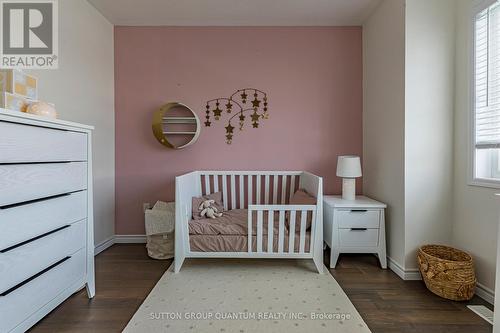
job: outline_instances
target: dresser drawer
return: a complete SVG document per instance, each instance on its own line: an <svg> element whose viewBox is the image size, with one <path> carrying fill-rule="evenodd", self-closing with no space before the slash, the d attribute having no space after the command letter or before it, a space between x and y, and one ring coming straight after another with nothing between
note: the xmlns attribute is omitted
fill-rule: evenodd
<svg viewBox="0 0 500 333"><path fill-rule="evenodd" d="M379 228L379 224L380 210L336 210L334 213L338 221L339 228Z"/></svg>
<svg viewBox="0 0 500 333"><path fill-rule="evenodd" d="M61 258L68 256L86 246L86 219L78 222L55 229L50 233L28 242L19 244L15 247L6 249L0 252L0 293L12 287L30 277Z"/></svg>
<svg viewBox="0 0 500 333"><path fill-rule="evenodd" d="M87 161L87 134L85 133L51 129L41 127L18 124L0 121L0 163L44 162L73 161Z"/></svg>
<svg viewBox="0 0 500 333"><path fill-rule="evenodd" d="M66 257L62 257L50 265L45 267L45 269L39 272L40 274L24 284L8 292L0 291L0 323L0 332L8 332L12 330L27 318L68 288L79 282L83 283L86 272L86 254L84 248L65 260Z"/></svg>
<svg viewBox="0 0 500 333"><path fill-rule="evenodd" d="M87 162L73 162L71 163L24 164L4 165L0 165L0 207L52 196L87 189Z"/></svg>
<svg viewBox="0 0 500 333"><path fill-rule="evenodd" d="M80 191L73 193L64 195L23 205L0 209L0 224L1 228L0 237L0 250L2 250L33 238L68 224L87 218L87 191Z"/></svg>
<svg viewBox="0 0 500 333"><path fill-rule="evenodd" d="M378 246L379 229L366 229L362 230L344 229L339 229L340 247L374 247Z"/></svg>

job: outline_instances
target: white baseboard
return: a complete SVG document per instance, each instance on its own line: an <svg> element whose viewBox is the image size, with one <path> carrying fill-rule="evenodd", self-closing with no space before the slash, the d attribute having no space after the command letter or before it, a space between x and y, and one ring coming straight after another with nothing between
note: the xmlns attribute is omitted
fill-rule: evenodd
<svg viewBox="0 0 500 333"><path fill-rule="evenodd" d="M387 257L388 261L388 265L391 270L398 275L401 279L406 280L422 280L421 274L418 269L404 269L401 265L391 258ZM476 290L476 295L492 305L494 304L494 291L486 287L482 283L477 283Z"/></svg>
<svg viewBox="0 0 500 333"><path fill-rule="evenodd" d="M387 257L388 264L388 268L390 269L397 275L402 279L405 280L405 277L404 268L395 261L390 257Z"/></svg>
<svg viewBox="0 0 500 333"><path fill-rule="evenodd" d="M146 239L146 235L115 235L115 239L114 242L117 243L146 243L147 237Z"/></svg>
<svg viewBox="0 0 500 333"><path fill-rule="evenodd" d="M389 268L401 278L401 279L406 280L421 280L421 276L419 270L417 269L407 269L403 268L400 264L393 259L389 257L387 257L388 263Z"/></svg>
<svg viewBox="0 0 500 333"><path fill-rule="evenodd" d="M489 303L493 305L494 305L494 299L495 295L494 291L488 288L482 284L481 283L477 283L476 288L476 295L484 300Z"/></svg>
<svg viewBox="0 0 500 333"><path fill-rule="evenodd" d="M108 248L112 246L115 242L115 236L112 236L110 237L96 245L95 244L94 255L97 255Z"/></svg>
<svg viewBox="0 0 500 333"><path fill-rule="evenodd" d="M113 245L119 243L124 244L128 243L131 244L141 244L146 243L146 235L115 235L108 238L95 246L94 251L95 256L107 249Z"/></svg>

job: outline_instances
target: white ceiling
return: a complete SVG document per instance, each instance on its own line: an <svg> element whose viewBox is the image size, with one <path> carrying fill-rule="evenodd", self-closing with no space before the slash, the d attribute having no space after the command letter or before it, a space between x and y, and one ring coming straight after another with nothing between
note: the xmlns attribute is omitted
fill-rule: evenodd
<svg viewBox="0 0 500 333"><path fill-rule="evenodd" d="M361 25L381 0L87 0L114 25L159 26L163 25L170 26L344 26Z"/></svg>

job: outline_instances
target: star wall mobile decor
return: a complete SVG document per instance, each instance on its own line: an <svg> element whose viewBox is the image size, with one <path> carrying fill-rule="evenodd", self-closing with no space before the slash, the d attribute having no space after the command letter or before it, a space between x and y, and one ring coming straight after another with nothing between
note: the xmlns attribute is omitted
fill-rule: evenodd
<svg viewBox="0 0 500 333"><path fill-rule="evenodd" d="M251 113L250 117L252 125L252 128L258 128L261 120L269 119L268 106L268 101L267 94L259 89L251 88L246 88L244 89L240 89L235 92L228 98L223 97L217 98L207 101L206 106L205 127L210 127L212 123L211 121L212 117L217 121L220 120L223 115L223 110L227 114L231 114L225 127L226 133L226 143L231 145L234 134L235 127L231 123L238 121L238 126L240 131L243 131L248 114ZM234 120L236 116L238 120Z"/></svg>

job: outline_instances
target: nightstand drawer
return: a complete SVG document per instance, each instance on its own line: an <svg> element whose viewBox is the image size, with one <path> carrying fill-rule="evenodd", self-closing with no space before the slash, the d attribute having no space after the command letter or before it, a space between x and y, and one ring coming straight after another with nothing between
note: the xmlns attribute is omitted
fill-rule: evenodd
<svg viewBox="0 0 500 333"><path fill-rule="evenodd" d="M379 229L380 210L354 210L336 210L334 214L335 214L338 222L339 228L343 229L344 228L348 229L353 228L358 228Z"/></svg>
<svg viewBox="0 0 500 333"><path fill-rule="evenodd" d="M379 229L339 229L340 247L374 247L378 246Z"/></svg>

